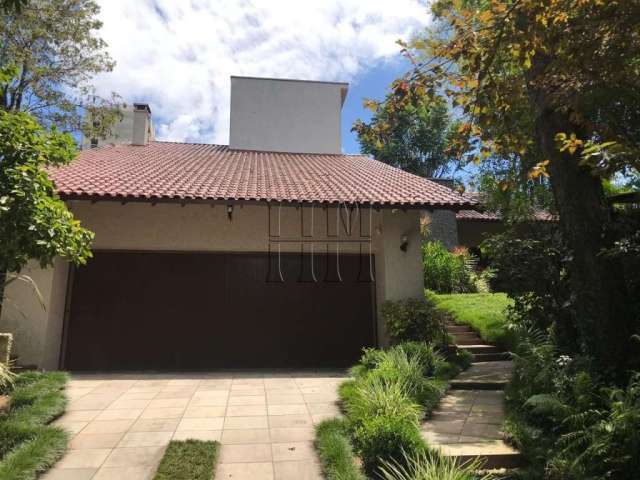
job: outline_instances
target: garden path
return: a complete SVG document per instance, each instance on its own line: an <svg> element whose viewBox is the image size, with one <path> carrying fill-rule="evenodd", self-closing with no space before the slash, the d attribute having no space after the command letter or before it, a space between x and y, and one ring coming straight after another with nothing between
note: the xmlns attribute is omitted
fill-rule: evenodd
<svg viewBox="0 0 640 480"><path fill-rule="evenodd" d="M488 469L516 467L521 455L503 441L501 429L505 417L504 404L504 389L511 376L512 364L507 353L500 351L497 347L487 344L469 327L451 323L446 327L458 348L467 350L474 355L474 362L470 368L451 381L451 388L431 417L423 424L422 434L429 445L439 448L446 456L454 456L463 461L478 459Z"/></svg>

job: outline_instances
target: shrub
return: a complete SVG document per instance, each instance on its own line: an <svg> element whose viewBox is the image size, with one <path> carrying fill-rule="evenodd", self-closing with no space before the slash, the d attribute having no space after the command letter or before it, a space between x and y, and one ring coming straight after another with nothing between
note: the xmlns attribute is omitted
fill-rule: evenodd
<svg viewBox="0 0 640 480"><path fill-rule="evenodd" d="M413 451L424 447L419 431L419 421L423 414L422 408L409 397L406 392L407 387L398 381L390 381L378 375L370 375L357 383L352 396L347 405L347 411L349 419L352 424L354 445L363 462L366 473L372 476L377 470L381 459L400 459L403 451Z"/></svg>
<svg viewBox="0 0 640 480"><path fill-rule="evenodd" d="M393 344L412 341L427 342L442 346L446 341L445 321L448 315L437 308L431 299L418 299L409 298L402 300L384 302L381 308L381 314L387 328L388 334Z"/></svg>
<svg viewBox="0 0 640 480"><path fill-rule="evenodd" d="M475 474L481 467L480 461L466 462L462 465L453 457L447 457L431 452L423 451L412 455L405 454L402 463L394 461L383 461L380 470L382 477L386 480L489 480L492 478L489 474L482 476Z"/></svg>
<svg viewBox="0 0 640 480"><path fill-rule="evenodd" d="M316 428L316 445L325 476L328 480L365 480L364 476L355 462L353 450L349 437L349 429L346 420L334 418L323 421Z"/></svg>
<svg viewBox="0 0 640 480"><path fill-rule="evenodd" d="M449 367L454 370L456 367L447 363L439 352L432 346L423 342L407 342L393 347L386 351L380 350L366 349L361 360L361 363L352 368L351 372L362 381L358 384L374 381L378 381L399 385L406 396L424 407L429 411L437 404L443 392L443 383L433 379L437 372ZM353 389L355 385L347 382L341 387L344 393L342 397L353 398Z"/></svg>
<svg viewBox="0 0 640 480"><path fill-rule="evenodd" d="M13 386L15 375L12 373L8 364L0 362L0 394L4 394Z"/></svg>
<svg viewBox="0 0 640 480"><path fill-rule="evenodd" d="M519 345L514 360L514 376L506 392L508 420L505 426L509 437L529 460L528 478L543 478L567 480L613 478L623 480L635 479L640 468L640 459L636 452L640 450L640 373L636 373L624 388L607 386L608 378L594 373L593 361L590 357L564 355L553 342L553 337L532 329L521 329Z"/></svg>
<svg viewBox="0 0 640 480"><path fill-rule="evenodd" d="M355 399L356 391L357 381L353 380L347 380L339 385L338 390L338 395L342 404L343 409L346 410L347 406Z"/></svg>
<svg viewBox="0 0 640 480"><path fill-rule="evenodd" d="M405 416L395 416L389 412L381 415L369 416L362 419L356 426L354 430L354 442L358 453L362 459L366 473L370 476L377 475L383 461L394 461L402 464L404 457L404 452L418 452L426 448L419 431L418 425L415 421L411 421Z"/></svg>
<svg viewBox="0 0 640 480"><path fill-rule="evenodd" d="M416 362L421 366L423 375L427 377L433 376L437 363L442 361L442 357L433 346L425 342L405 342L391 347L388 351L371 348L367 348L363 349L363 354L358 364L351 368L351 372L353 376L358 377L363 376L367 373L377 368L383 363L390 364L389 356L394 357L401 362L405 363L410 360ZM405 358L398 358L402 356Z"/></svg>
<svg viewBox="0 0 640 480"><path fill-rule="evenodd" d="M431 379L427 379L416 373L420 370L406 370L402 371L398 370L388 370L376 369L367 377L367 381L372 381L376 379L387 382L393 382L398 384L401 388L404 394L414 402L421 406L421 411L426 408L430 412L434 406L438 403L442 395L443 388L441 382Z"/></svg>
<svg viewBox="0 0 640 480"><path fill-rule="evenodd" d="M364 348L363 353L358 363L350 369L350 374L355 377L358 378L364 375L377 367L380 362L384 359L386 352L382 350L373 348Z"/></svg>
<svg viewBox="0 0 640 480"><path fill-rule="evenodd" d="M368 377L357 383L353 396L348 402L346 406L349 418L357 423L373 416L382 415L389 415L407 422L417 423L422 418L422 408L406 395L406 386L400 383L388 380L381 376L376 375Z"/></svg>
<svg viewBox="0 0 640 480"><path fill-rule="evenodd" d="M423 253L423 264L425 283L425 287L438 293L465 293L477 291L473 281L474 269L475 264L473 259L466 249L459 249L454 252L449 251L439 242L425 242L422 247Z"/></svg>
<svg viewBox="0 0 640 480"><path fill-rule="evenodd" d="M442 356L433 345L423 342L405 342L391 349L402 349L408 357L414 357L422 366L422 372L425 377L431 377L435 375L436 368L443 360Z"/></svg>
<svg viewBox="0 0 640 480"><path fill-rule="evenodd" d="M564 419L568 431L561 436L558 442L559 450L557 455L551 459L548 469L554 477L579 479L588 478L614 478L620 480L636 479L640 468L640 397L640 372L631 379L626 389L610 388L604 389L604 405L590 408L576 409Z"/></svg>
<svg viewBox="0 0 640 480"><path fill-rule="evenodd" d="M522 226L488 238L481 244L483 255L489 259L496 273L493 286L513 299L513 305L508 309L509 321L518 325L534 328L545 332L553 325L556 332L556 342L562 349L576 352L580 349L577 340L579 336L573 315L574 303L567 279L567 269L571 255L565 244L558 226L550 222L536 222L535 224Z"/></svg>
<svg viewBox="0 0 640 480"><path fill-rule="evenodd" d="M443 370L448 364L434 346L423 342L408 342L392 346L389 350L364 349L360 363L351 369L356 379L345 382L339 387L339 393L347 418L346 424L352 437L354 449L360 456L368 478L379 477L379 468L382 461L394 461L402 466L405 453L415 454L427 448L420 434L420 421L426 412L430 413L439 401L446 387L446 382L436 378L437 372ZM331 451L340 458L345 448L344 441L336 438ZM350 478L333 475L328 472L329 478ZM332 464L341 463L333 459Z"/></svg>

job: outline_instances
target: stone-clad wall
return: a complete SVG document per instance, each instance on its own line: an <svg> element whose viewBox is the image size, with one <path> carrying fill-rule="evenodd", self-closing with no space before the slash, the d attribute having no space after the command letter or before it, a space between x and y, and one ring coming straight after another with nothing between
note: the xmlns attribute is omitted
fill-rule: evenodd
<svg viewBox="0 0 640 480"><path fill-rule="evenodd" d="M436 240L442 242L445 247L449 249L459 245L457 224L456 219L455 212L448 210L440 210L428 211L424 210L422 214L421 222L425 238L431 240Z"/></svg>

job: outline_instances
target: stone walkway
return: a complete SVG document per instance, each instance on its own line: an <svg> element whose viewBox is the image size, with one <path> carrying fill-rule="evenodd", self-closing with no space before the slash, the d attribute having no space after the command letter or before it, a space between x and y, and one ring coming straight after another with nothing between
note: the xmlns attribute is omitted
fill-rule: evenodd
<svg viewBox="0 0 640 480"><path fill-rule="evenodd" d="M191 438L221 441L222 447L215 479L252 480L313 480L322 478L316 454L313 447L314 425L326 418L338 415L337 387L344 379L343 372L276 372L271 374L248 373L104 375L74 375L66 390L70 400L66 414L55 422L73 434L67 453L43 479L48 480L146 480L152 477L169 441Z"/></svg>
<svg viewBox="0 0 640 480"><path fill-rule="evenodd" d="M451 382L451 389L429 419L423 424L422 435L429 444L440 449L445 455L454 456L463 461L478 459L483 463L484 468L508 468L517 466L520 454L502 441L501 427L504 421L504 389L510 378L513 362L503 359L507 356L492 345L486 345L469 327L451 324L448 329L458 347L469 350L474 356L474 362L471 367Z"/></svg>

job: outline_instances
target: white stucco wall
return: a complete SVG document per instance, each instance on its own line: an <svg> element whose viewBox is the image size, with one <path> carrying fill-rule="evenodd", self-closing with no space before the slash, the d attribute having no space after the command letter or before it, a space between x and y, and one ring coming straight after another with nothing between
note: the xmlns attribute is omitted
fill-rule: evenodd
<svg viewBox="0 0 640 480"><path fill-rule="evenodd" d="M268 250L269 220L266 207L262 205L235 206L229 221L225 205L188 204L183 207L178 204L164 204L101 202L69 201L70 208L86 227L95 232L94 249L134 250L263 252ZM41 307L35 295L23 284L12 284L6 292L16 306L3 308L0 320L0 330L15 333L15 347L23 363L32 363L48 369L57 369L60 350L68 276L68 265L62 260L57 260L54 268L42 270L34 263L25 271L33 277L42 292L46 309ZM372 233L371 249L376 258L375 296L378 307L384 300L423 296L423 286L420 248L419 211L382 210L371 212L371 224L368 211L364 214L363 234ZM281 238L299 238L301 210L293 207L281 207ZM317 207L314 211L314 234L321 246L326 237L327 211ZM336 234L336 208L329 209L330 236ZM358 244L341 244L341 252L359 252ZM310 209L305 209L305 235L310 235ZM299 251L299 244L282 243L282 251ZM378 319L379 340L384 344L386 337L384 327ZM406 253L400 249L402 235L407 235L408 244ZM276 207L272 211L272 234L276 234ZM354 220L355 237L361 224ZM17 306L24 313L24 317L18 315ZM347 238L342 230L339 238Z"/></svg>
<svg viewBox="0 0 640 480"><path fill-rule="evenodd" d="M382 224L383 232L381 246L378 248L382 251L376 258L377 283L376 287L378 311L384 300L397 300L405 298L422 298L424 294L424 282L422 268L420 220L420 212L416 210L403 211L399 210L384 210ZM379 316L377 322L379 343L383 346L388 345L388 337L384 323ZM405 235L408 243L406 251L401 250L400 246Z"/></svg>
<svg viewBox="0 0 640 480"><path fill-rule="evenodd" d="M30 262L21 274L29 277L37 287L37 291L29 282L17 280L8 285L5 290L0 320L0 331L14 333L13 354L18 355L20 364L27 365L35 365L53 369L57 368L66 293L68 265L61 259L56 259L53 267L43 269L35 262Z"/></svg>
<svg viewBox="0 0 640 480"><path fill-rule="evenodd" d="M235 149L305 153L322 153L337 154L341 153L341 107L348 85L340 83L317 82L239 77L231 77L230 134L229 147Z"/></svg>
<svg viewBox="0 0 640 480"><path fill-rule="evenodd" d="M304 214L305 235L310 235L311 207L301 209L290 206L279 207L274 205L269 216L267 207L263 205L234 205L230 221L228 217L227 205L188 204L184 206L174 203L151 204L134 202L123 205L117 202L97 202L73 201L68 204L74 214L84 225L95 233L94 249L217 251L222 252L263 252L268 250L269 240L269 220L271 220L271 234L276 235L279 215L281 228L279 233L282 239L299 238L301 218ZM329 235L335 235L338 227L335 208L325 209L316 206L313 213L314 237L321 241L326 238L328 211ZM382 212L372 211L372 229L381 226ZM299 251L299 244L282 243L283 251ZM341 229L340 238L348 238ZM350 251L357 251L355 246Z"/></svg>

